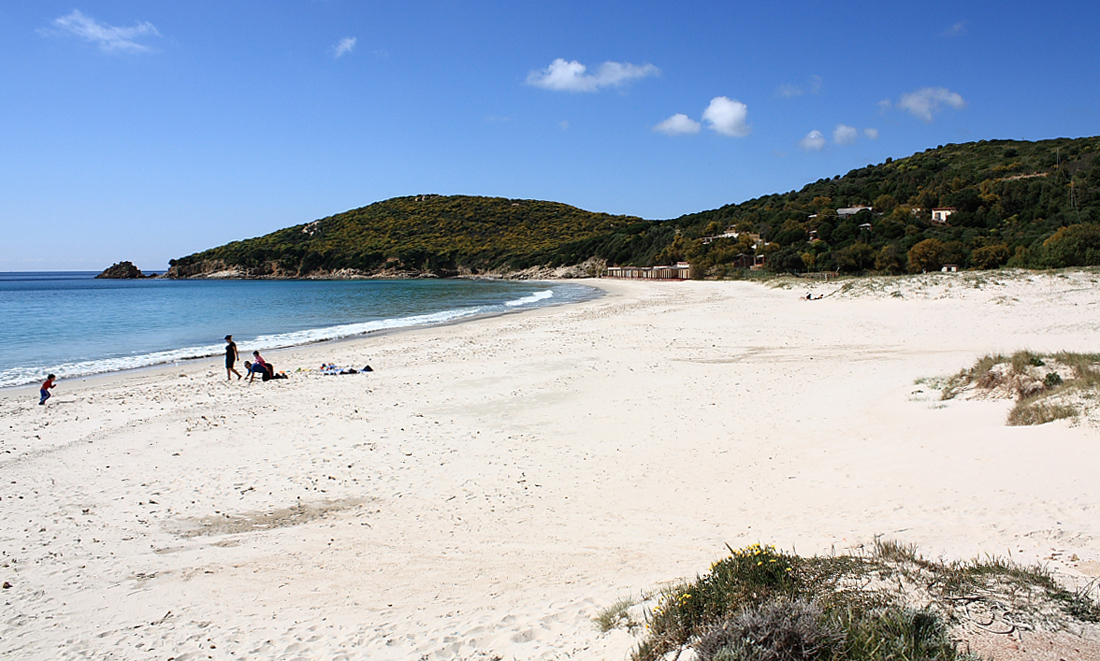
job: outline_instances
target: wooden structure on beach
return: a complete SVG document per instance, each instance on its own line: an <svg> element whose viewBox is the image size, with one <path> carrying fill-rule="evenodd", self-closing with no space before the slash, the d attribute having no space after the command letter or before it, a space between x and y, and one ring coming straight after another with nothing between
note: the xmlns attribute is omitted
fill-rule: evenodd
<svg viewBox="0 0 1100 661"><path fill-rule="evenodd" d="M691 265L686 262L679 262L674 265L646 267L626 266L617 266L607 267L604 277L631 279L664 280L686 280L692 277Z"/></svg>

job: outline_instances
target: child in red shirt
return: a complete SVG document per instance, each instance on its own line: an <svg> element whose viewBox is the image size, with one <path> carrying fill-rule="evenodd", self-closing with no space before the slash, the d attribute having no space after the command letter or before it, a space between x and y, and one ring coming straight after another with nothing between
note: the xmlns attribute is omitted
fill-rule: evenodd
<svg viewBox="0 0 1100 661"><path fill-rule="evenodd" d="M47 380L41 385L40 392L41 397L39 405L43 405L51 396L49 389L54 388L56 384L55 383L56 376L53 374L49 374Z"/></svg>

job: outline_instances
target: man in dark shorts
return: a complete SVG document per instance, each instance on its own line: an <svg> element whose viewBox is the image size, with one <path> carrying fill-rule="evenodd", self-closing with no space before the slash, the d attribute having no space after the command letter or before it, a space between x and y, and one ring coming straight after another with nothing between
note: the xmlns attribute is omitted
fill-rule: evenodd
<svg viewBox="0 0 1100 661"><path fill-rule="evenodd" d="M227 343L225 357L225 364L227 371L227 379L231 379L235 373L239 381L243 376L234 368L235 361L239 359L237 347L230 334L224 338Z"/></svg>

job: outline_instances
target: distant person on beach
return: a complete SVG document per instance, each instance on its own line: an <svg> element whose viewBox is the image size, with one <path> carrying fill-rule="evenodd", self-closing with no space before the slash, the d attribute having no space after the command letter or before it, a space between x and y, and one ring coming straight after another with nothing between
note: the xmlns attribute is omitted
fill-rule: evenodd
<svg viewBox="0 0 1100 661"><path fill-rule="evenodd" d="M249 383L253 381L256 374L261 374L261 380L265 382L274 379L287 379L285 372L276 373L272 364L266 362L262 364L258 362L254 363L245 360L244 364L247 372L250 376Z"/></svg>
<svg viewBox="0 0 1100 661"><path fill-rule="evenodd" d="M260 365L267 373L269 377L273 374L273 369L264 359L257 350L253 351L254 363Z"/></svg>
<svg viewBox="0 0 1100 661"><path fill-rule="evenodd" d="M49 374L46 381L42 385L40 389L40 400L39 405L44 405L47 399L51 397L49 390L55 387L55 382L56 376L53 374Z"/></svg>
<svg viewBox="0 0 1100 661"><path fill-rule="evenodd" d="M245 360L244 365L249 376L249 384L253 381L256 374L260 374L262 380L266 381L270 378L270 374L265 366L259 363L253 363Z"/></svg>
<svg viewBox="0 0 1100 661"><path fill-rule="evenodd" d="M243 376L233 367L236 361L239 357L237 346L233 340L231 334L224 337L226 342L225 362L227 373L227 379L231 379L235 373L239 381Z"/></svg>

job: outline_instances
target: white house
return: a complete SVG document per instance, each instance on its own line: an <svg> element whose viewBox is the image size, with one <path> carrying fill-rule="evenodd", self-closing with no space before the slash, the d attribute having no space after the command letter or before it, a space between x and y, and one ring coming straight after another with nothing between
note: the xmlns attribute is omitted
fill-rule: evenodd
<svg viewBox="0 0 1100 661"><path fill-rule="evenodd" d="M949 216L956 212L956 208L951 207L932 208L932 223L947 224L947 220Z"/></svg>
<svg viewBox="0 0 1100 661"><path fill-rule="evenodd" d="M853 216L862 211L872 211L872 207L868 206L854 206L856 207L841 208L836 210L837 216L843 218Z"/></svg>

